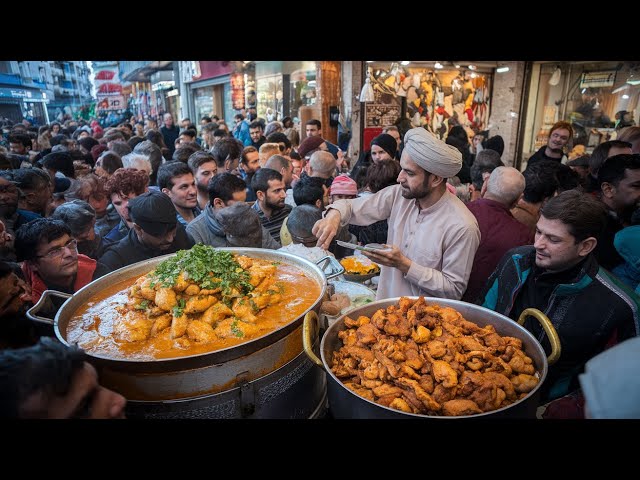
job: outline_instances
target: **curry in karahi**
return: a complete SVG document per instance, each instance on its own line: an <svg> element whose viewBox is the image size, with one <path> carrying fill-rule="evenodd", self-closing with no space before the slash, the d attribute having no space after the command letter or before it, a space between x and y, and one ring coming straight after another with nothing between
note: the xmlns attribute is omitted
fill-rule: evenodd
<svg viewBox="0 0 640 480"><path fill-rule="evenodd" d="M467 320L453 308L426 304L423 296L416 300L401 297L398 304L379 309L371 317L361 316L356 319L345 317L345 329L337 334L344 344L339 350L333 352L331 371L353 392L369 400L403 412L433 416L458 416L478 414L507 406L527 396L538 384L539 376L531 358L524 351L521 339L497 334L493 325L480 326Z"/></svg>
<svg viewBox="0 0 640 480"><path fill-rule="evenodd" d="M320 285L296 266L236 254L197 244L190 250L181 251L157 265L156 269L140 277L122 282L93 298L70 321L67 332L67 341L77 344L89 353L114 358L147 360L157 358L169 358L209 352L236 345L264 335L293 321L319 298Z"/></svg>

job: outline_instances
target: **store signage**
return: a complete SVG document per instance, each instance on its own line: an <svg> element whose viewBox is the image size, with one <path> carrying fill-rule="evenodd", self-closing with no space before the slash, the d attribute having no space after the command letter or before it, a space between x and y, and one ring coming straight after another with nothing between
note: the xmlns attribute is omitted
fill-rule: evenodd
<svg viewBox="0 0 640 480"><path fill-rule="evenodd" d="M105 95L101 94L97 94L97 110L116 110L125 109L126 105L123 95L112 95L111 94Z"/></svg>
<svg viewBox="0 0 640 480"><path fill-rule="evenodd" d="M616 76L616 70L612 70L610 71L586 72L581 75L580 89L581 88L612 87L614 85Z"/></svg>
<svg viewBox="0 0 640 480"><path fill-rule="evenodd" d="M43 96L42 92L33 92L29 90L20 89L4 88L0 88L0 97L8 98L23 99L27 101L42 101L47 98Z"/></svg>
<svg viewBox="0 0 640 480"><path fill-rule="evenodd" d="M156 91L160 90L169 89L173 88L175 85L175 81L171 80L172 81L160 81L152 85L152 91Z"/></svg>
<svg viewBox="0 0 640 480"><path fill-rule="evenodd" d="M244 75L241 73L233 73L230 78L231 89L232 105L234 109L239 110L245 108Z"/></svg>

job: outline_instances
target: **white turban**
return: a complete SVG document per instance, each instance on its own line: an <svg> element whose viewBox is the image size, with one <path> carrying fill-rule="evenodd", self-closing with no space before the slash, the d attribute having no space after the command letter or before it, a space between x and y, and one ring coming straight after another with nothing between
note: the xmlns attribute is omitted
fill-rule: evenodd
<svg viewBox="0 0 640 480"><path fill-rule="evenodd" d="M438 139L434 134L421 127L408 130L404 138L404 148L403 153L406 152L415 163L425 170L438 176L445 178L449 178L455 176L460 170L462 166L462 153L456 148Z"/></svg>

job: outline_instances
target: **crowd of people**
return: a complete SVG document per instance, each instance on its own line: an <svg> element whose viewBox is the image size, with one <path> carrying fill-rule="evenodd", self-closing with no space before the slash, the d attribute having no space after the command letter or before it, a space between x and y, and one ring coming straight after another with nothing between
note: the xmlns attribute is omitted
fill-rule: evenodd
<svg viewBox="0 0 640 480"><path fill-rule="evenodd" d="M581 399L581 384L591 379L585 395L595 392L607 362L595 360L617 346L626 348L639 333L640 233L640 127L626 127L616 140L600 144L587 160L568 162L565 154L573 134L571 124L559 121L551 130L548 144L530 158L524 172L505 165L502 158L504 143L499 136L470 139L462 127L452 127L445 142L422 127L401 131L395 126L386 127L356 161L324 137L320 120L306 121L303 140L290 118L266 123L251 110L235 116L233 129L218 117L203 117L198 128L187 117L176 126L172 114L164 114L160 128L151 118L143 124L128 121L104 129L96 122L63 122L39 127L5 124L0 152L0 282L5 283L0 304L0 389L4 393L0 417L123 417L124 398L98 385L96 372L75 349L62 348L25 317L25 312L48 288L72 294L95 279L124 266L203 243L207 245L280 249L313 260L330 254L340 259L354 253L335 241L384 244L386 249L363 253L382 267L376 298L420 295L473 302L517 320L521 312L531 306L547 314L561 338L562 356L550 369L541 393L547 417L567 415L558 405L568 398ZM637 409L602 404L586 410L592 415L640 415ZM549 353L550 341L537 323L524 324ZM77 388L88 394L82 408L64 400ZM65 363L55 380L50 380L51 362ZM29 382L19 383L28 368L35 373Z"/></svg>

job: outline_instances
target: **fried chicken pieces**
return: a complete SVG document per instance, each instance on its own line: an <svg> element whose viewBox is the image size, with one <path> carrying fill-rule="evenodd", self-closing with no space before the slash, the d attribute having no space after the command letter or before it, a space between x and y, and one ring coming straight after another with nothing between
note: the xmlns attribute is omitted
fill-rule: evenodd
<svg viewBox="0 0 640 480"><path fill-rule="evenodd" d="M532 360L522 349L522 341L516 338L499 336L492 325L482 327L465 319L453 308L426 304L424 297L414 300L402 296L398 303L376 311L371 317L345 318L345 329L337 333L344 346L333 352L332 371L351 391L367 399L404 412L434 416L457 416L478 414L504 407L524 397L535 388L539 380Z"/></svg>
<svg viewBox="0 0 640 480"><path fill-rule="evenodd" d="M210 290L202 289L186 276L184 272L180 272L173 287L165 287L153 279L154 271L139 278L129 290L129 302L125 305L116 307L121 316L114 326L114 337L121 342L132 342L143 341L160 334L169 328L170 338L176 341L178 346L182 345L187 346L190 342L201 343L210 343L218 338L237 337L249 337L258 331L256 314L266 307L280 302L282 297L276 285L276 267L272 262L238 255L234 258L249 274L249 283L255 288L245 296L239 293L227 298L229 305L224 303L221 288Z"/></svg>

